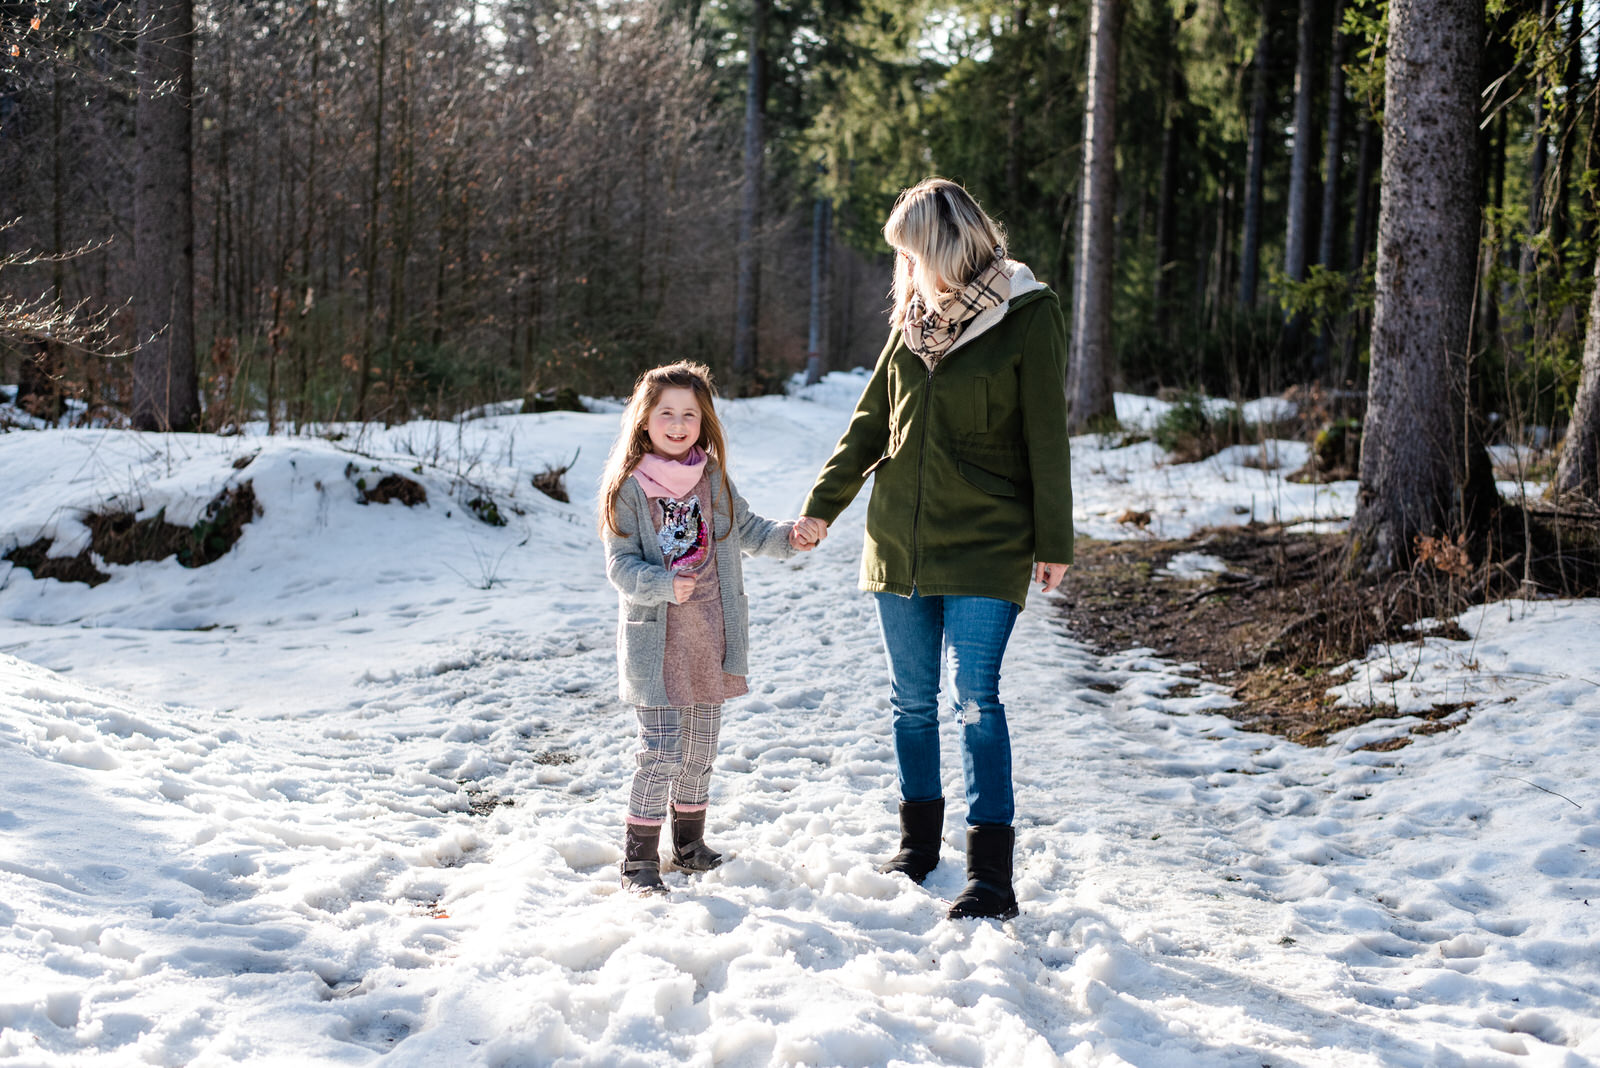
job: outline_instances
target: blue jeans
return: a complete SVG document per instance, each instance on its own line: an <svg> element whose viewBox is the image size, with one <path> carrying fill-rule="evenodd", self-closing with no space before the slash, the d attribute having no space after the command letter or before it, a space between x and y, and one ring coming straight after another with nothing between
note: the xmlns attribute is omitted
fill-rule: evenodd
<svg viewBox="0 0 1600 1068"><path fill-rule="evenodd" d="M938 704L942 665L948 662L961 745L969 825L1011 825L1014 813L1009 734L998 691L1001 662L1020 607L1008 601L978 596L901 596L879 592L875 598L891 677L894 742L902 801L927 801L941 798Z"/></svg>

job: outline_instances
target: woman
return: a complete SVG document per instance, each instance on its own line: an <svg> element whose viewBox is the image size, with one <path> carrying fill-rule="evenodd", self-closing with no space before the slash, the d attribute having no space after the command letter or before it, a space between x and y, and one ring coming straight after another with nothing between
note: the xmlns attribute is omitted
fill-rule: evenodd
<svg viewBox="0 0 1600 1068"><path fill-rule="evenodd" d="M997 690L1001 662L1031 574L1045 592L1056 588L1072 558L1073 540L1065 383L1066 332L1056 295L1022 264L1006 258L1004 233L961 186L933 177L902 193L882 231L897 253L890 334L851 420L803 506L801 515L830 524L849 505L870 473L876 476L868 507L860 586L874 593L891 675L894 743L900 780L900 851L879 870L904 873L919 884L937 864L944 817L937 716L941 666L948 661L960 735L967 804L968 882L949 916L1011 918L1019 911L1012 885L1013 801L1009 734Z"/></svg>

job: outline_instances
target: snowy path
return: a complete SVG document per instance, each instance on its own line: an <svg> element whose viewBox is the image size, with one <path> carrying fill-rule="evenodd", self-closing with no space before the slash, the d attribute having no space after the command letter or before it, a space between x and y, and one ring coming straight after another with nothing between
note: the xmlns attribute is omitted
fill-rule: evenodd
<svg viewBox="0 0 1600 1068"><path fill-rule="evenodd" d="M1173 666L1134 652L1099 658L1073 640L1053 603L1036 597L1020 619L1002 682L1017 751L1019 920L1007 925L944 921L942 902L961 886L961 804L952 804L944 861L922 891L872 870L894 840L894 779L882 658L869 599L853 589L864 508L852 508L819 553L747 566L753 620L752 695L729 707L713 794L710 837L734 859L706 877L668 876L672 899L640 902L615 888L633 717L614 697L613 600L581 526L530 520L540 563L509 555L494 589L393 562L356 533L342 568L370 550L377 584L295 579L297 622L262 608L284 588L279 582L216 631L153 629L108 609L95 629L26 620L42 582L0 589L0 648L71 674L0 658L0 1057L19 1064L364 1063L378 1056L405 1064L1585 1065L1600 1054L1600 830L1591 768L1600 726L1594 683L1567 670L1596 647L1597 605L1533 605L1478 620L1471 672L1451 642L1411 650L1408 705L1473 684L1479 703L1466 727L1387 754L1357 749L1386 729L1375 724L1322 751L1239 731L1212 710L1226 701ZM737 477L758 511L789 514L843 423L839 407L770 398L729 407ZM606 421L581 428L591 484ZM947 795L960 798L959 761L946 744ZM438 512L408 529L440 541ZM400 521L369 507L360 522ZM458 573L476 559L453 548Z"/></svg>

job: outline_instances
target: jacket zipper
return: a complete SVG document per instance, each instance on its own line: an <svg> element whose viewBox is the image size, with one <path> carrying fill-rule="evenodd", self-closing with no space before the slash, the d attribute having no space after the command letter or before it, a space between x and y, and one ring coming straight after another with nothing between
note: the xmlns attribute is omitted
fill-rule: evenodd
<svg viewBox="0 0 1600 1068"><path fill-rule="evenodd" d="M919 443L916 502L914 506L912 534L912 568L911 572L912 596L916 595L916 579L920 556L920 544L919 531L921 504L924 493L924 473L932 383L937 364L927 369L921 424L921 439Z"/></svg>
<svg viewBox="0 0 1600 1068"><path fill-rule="evenodd" d="M916 593L916 576L920 559L920 544L919 531L921 504L924 492L924 470L929 419L928 414L931 403L931 391L934 374L938 366L944 363L942 359L927 371L923 403L921 440L919 450L917 480L917 494L913 515L912 538L912 595ZM1008 304L1007 315L1018 305Z"/></svg>

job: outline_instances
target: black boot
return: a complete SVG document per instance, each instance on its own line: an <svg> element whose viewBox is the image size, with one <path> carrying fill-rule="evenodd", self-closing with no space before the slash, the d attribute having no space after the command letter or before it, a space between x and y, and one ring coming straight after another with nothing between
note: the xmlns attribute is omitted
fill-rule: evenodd
<svg viewBox="0 0 1600 1068"><path fill-rule="evenodd" d="M625 854L621 867L621 886L630 892L642 895L658 895L667 893L667 888L660 878L660 862L658 852L660 833L660 826L626 823Z"/></svg>
<svg viewBox="0 0 1600 1068"><path fill-rule="evenodd" d="M1004 920L1017 916L1019 911L1012 884L1013 827L1000 825L978 825L969 827L967 833L968 855L967 870L968 884L954 902L948 914L950 918L994 918Z"/></svg>
<svg viewBox="0 0 1600 1068"><path fill-rule="evenodd" d="M705 872L720 866L723 859L722 855L709 847L703 839L706 817L705 809L689 813L674 807L672 815L672 834L673 846L669 870L679 870L691 872Z"/></svg>
<svg viewBox="0 0 1600 1068"><path fill-rule="evenodd" d="M902 801L899 806L901 838L899 851L878 870L884 873L904 872L914 883L921 884L938 863L944 815L944 798L929 801L913 802Z"/></svg>

